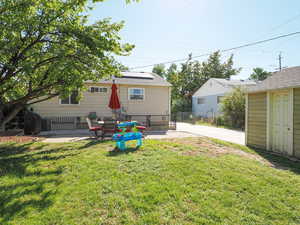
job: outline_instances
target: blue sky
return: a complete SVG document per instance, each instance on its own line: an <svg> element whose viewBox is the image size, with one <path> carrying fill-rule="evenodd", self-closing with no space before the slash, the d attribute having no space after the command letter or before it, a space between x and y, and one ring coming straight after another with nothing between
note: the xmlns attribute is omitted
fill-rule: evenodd
<svg viewBox="0 0 300 225"><path fill-rule="evenodd" d="M118 58L120 62L129 67L133 67L146 65L184 58L192 52L194 56L211 52L215 50L229 48L251 42L283 34L300 31L300 0L294 0L171 0L143 0L139 3L125 4L125 0L108 0L103 3L97 4L90 17L91 22L107 17L111 17L113 21L125 20L125 26L121 33L124 42L135 44L135 48L130 56ZM298 35L259 45L222 54L224 60L233 52L235 65L244 69L233 79L244 79L248 77L254 67L262 67L267 70L274 71L278 66L278 54L282 50L283 60L283 66L295 66L300 65L300 35ZM151 71L151 67L140 69L138 71ZM203 61L206 57L197 59Z"/></svg>

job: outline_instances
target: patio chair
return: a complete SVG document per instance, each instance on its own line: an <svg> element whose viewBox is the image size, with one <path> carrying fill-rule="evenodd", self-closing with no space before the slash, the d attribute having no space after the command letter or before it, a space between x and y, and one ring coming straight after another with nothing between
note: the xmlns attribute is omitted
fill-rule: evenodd
<svg viewBox="0 0 300 225"><path fill-rule="evenodd" d="M144 134L147 129L146 127L139 124L136 126L136 129L144 135ZM132 130L131 126L130 128L129 126L126 130L126 132L131 132Z"/></svg>
<svg viewBox="0 0 300 225"><path fill-rule="evenodd" d="M147 129L145 126L136 126L136 127L140 133L141 132L144 136L144 134Z"/></svg>
<svg viewBox="0 0 300 225"><path fill-rule="evenodd" d="M102 127L100 126L92 126L92 124L91 120L87 117L86 119L89 129L90 132L94 132L96 139L98 136L98 131L101 131L102 129Z"/></svg>
<svg viewBox="0 0 300 225"><path fill-rule="evenodd" d="M102 132L101 136L102 140L108 135L110 137L115 133L119 130L118 129L116 125L116 121L115 121L111 119L107 120L107 118L104 118L104 122L102 126Z"/></svg>

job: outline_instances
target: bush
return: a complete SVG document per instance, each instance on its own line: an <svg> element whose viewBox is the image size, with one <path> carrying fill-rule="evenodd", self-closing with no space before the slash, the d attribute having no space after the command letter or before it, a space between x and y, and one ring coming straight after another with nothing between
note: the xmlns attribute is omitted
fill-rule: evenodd
<svg viewBox="0 0 300 225"><path fill-rule="evenodd" d="M224 119L225 124L232 127L236 128L240 128L242 129L244 128L245 120L245 97L244 90L241 88L236 88L230 93L224 97L221 103L221 109L223 113Z"/></svg>
<svg viewBox="0 0 300 225"><path fill-rule="evenodd" d="M183 98L181 99L173 100L172 103L172 113L183 112L191 112L192 110L191 103L189 99Z"/></svg>
<svg viewBox="0 0 300 225"><path fill-rule="evenodd" d="M223 116L219 116L214 119L214 124L216 124L218 126L222 126L226 125L224 119L224 117Z"/></svg>

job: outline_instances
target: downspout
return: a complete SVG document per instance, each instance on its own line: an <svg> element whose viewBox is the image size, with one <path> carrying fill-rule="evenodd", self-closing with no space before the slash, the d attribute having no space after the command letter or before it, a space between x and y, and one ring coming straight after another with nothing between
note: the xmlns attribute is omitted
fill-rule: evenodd
<svg viewBox="0 0 300 225"><path fill-rule="evenodd" d="M168 112L169 110L169 121L171 121L171 87L169 87L169 97L168 95L169 101L169 105L168 108L169 106Z"/></svg>

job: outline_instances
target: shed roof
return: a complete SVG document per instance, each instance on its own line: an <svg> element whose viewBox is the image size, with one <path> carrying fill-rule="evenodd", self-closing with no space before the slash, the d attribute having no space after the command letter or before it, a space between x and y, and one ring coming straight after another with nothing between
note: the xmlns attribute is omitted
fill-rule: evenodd
<svg viewBox="0 0 300 225"><path fill-rule="evenodd" d="M112 77L108 79L104 79L100 80L96 83L107 84L112 84L114 79L116 84L136 85L140 85L157 86L165 86L169 87L172 86L171 84L157 74L148 72L122 72L122 77L118 77L112 76ZM94 83L96 82L90 81L85 81L88 83Z"/></svg>
<svg viewBox="0 0 300 225"><path fill-rule="evenodd" d="M281 71L273 73L273 75L269 77L265 80L257 84L256 86L250 87L247 90L248 93L261 92L273 90L280 89L295 87L300 87L300 66L296 66L298 67L292 67L284 69Z"/></svg>

